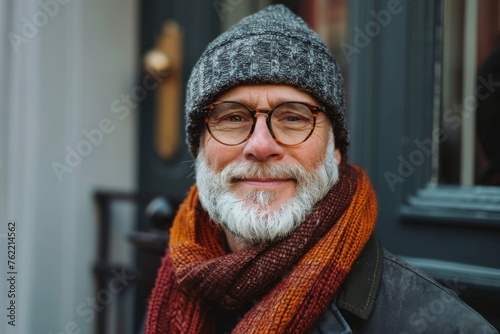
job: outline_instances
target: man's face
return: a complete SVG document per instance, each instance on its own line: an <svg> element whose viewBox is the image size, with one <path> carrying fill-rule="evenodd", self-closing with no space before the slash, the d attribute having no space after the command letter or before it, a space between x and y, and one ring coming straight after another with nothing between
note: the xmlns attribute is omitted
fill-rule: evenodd
<svg viewBox="0 0 500 334"><path fill-rule="evenodd" d="M280 145L273 138L267 127L265 115L258 115L253 134L247 141L235 146L229 146L219 143L205 130L201 138L200 152L197 162L197 181L200 192L200 197L204 206L215 221L223 219L227 212L213 212L207 207L218 206L217 201L227 201L224 211L233 210L235 206L241 205L241 211L248 209L262 218L262 224L266 224L272 216L278 220L272 224L281 224L281 220L292 220L303 219L317 201L323 197L336 180L337 176L336 165L340 160L340 154L334 148L332 128L327 116L320 112L317 117L315 129L309 138L299 145L290 147ZM218 97L217 101L239 101L254 109L271 109L278 104L285 101L300 101L315 105L320 105L312 96L291 86L263 84L239 86L227 91ZM309 207L299 208L301 213L293 218L285 218L282 211L298 211L297 206L305 206ZM231 232L247 240L243 232L230 228ZM239 222L224 222L219 222L224 226L242 224ZM295 221L288 224L294 228L299 224ZM230 219L245 220L232 215ZM231 201L221 195L230 195ZM299 195L309 198L304 201ZM249 239L258 239L256 236ZM213 173L210 178L206 176ZM290 228L285 233L290 233ZM254 224L260 224L257 220Z"/></svg>

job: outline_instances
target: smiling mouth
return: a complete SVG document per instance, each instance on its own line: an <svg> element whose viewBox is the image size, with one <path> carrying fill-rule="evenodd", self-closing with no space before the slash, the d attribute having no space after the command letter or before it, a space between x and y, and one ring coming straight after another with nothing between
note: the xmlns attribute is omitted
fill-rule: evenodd
<svg viewBox="0 0 500 334"><path fill-rule="evenodd" d="M237 179L233 180L233 183L239 183L251 186L260 187L274 187L283 185L289 182L295 182L295 180L293 179L287 179L271 178L265 179L250 178L246 179Z"/></svg>

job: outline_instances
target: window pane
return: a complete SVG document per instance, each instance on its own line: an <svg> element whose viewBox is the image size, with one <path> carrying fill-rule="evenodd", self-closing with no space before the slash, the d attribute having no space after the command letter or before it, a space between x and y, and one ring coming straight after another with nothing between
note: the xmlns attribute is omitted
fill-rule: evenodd
<svg viewBox="0 0 500 334"><path fill-rule="evenodd" d="M500 16L498 0L443 0L443 11L442 97L442 107L440 112L441 128L444 132L446 140L441 143L439 153L439 182L446 184L473 185L500 185L499 159L500 151L500 92L498 88L500 84L500 53L498 49Z"/></svg>

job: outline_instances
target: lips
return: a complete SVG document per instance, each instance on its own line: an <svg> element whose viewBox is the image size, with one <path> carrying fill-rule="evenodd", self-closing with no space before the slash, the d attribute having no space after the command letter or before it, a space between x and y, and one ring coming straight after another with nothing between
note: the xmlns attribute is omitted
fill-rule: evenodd
<svg viewBox="0 0 500 334"><path fill-rule="evenodd" d="M236 179L232 181L235 183L239 183L251 186L262 187L274 187L283 185L289 182L295 182L295 180L291 179L266 178L266 179L249 178L247 179Z"/></svg>

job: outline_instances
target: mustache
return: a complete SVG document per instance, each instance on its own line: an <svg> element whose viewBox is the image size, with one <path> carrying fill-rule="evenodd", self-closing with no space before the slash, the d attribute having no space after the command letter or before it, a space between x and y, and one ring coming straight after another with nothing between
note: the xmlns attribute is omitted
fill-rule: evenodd
<svg viewBox="0 0 500 334"><path fill-rule="evenodd" d="M238 179L255 178L291 179L294 179L300 182L306 179L310 175L300 164L290 164L282 165L274 163L249 162L237 162L226 165L220 173L221 178L228 183Z"/></svg>

